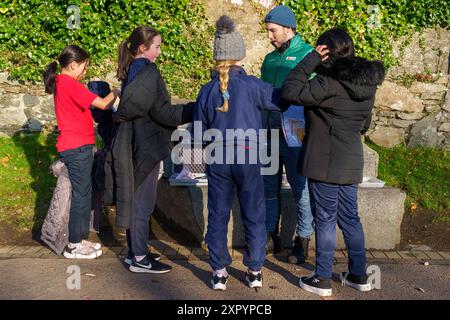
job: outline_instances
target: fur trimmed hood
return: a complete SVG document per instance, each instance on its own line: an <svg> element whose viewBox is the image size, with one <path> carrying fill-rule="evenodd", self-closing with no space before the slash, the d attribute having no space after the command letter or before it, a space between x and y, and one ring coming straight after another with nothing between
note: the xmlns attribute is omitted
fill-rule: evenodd
<svg viewBox="0 0 450 320"><path fill-rule="evenodd" d="M342 58L335 61L332 66L327 68L321 65L316 70L317 73L330 77L340 82L346 89L351 96L357 100L364 100L374 95L377 87L379 85L383 82L385 75L385 71L383 63L377 60L370 61L360 57L354 57L350 58Z"/></svg>

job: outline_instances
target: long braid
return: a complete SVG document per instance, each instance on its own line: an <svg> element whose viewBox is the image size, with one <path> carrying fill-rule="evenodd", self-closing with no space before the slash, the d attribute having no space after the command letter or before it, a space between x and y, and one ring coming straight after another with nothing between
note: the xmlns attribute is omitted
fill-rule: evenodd
<svg viewBox="0 0 450 320"><path fill-rule="evenodd" d="M228 112L229 108L229 95L228 91L229 71L230 67L236 64L236 61L223 60L221 61L217 61L216 64L216 68L219 73L220 89L224 101L222 106L216 109L217 111L224 112Z"/></svg>

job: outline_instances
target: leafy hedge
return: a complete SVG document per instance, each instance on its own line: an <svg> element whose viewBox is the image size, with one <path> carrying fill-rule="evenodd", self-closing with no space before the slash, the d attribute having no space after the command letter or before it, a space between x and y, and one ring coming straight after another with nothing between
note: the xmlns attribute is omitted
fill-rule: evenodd
<svg viewBox="0 0 450 320"><path fill-rule="evenodd" d="M198 90L197 86L204 83L209 77L208 67L212 60L211 46L214 32L205 23L205 11L199 0L161 0L143 1L121 0L97 0L83 1L79 0L63 1L26 0L6 1L0 0L0 70L6 70L15 78L27 81L41 81L42 72L46 64L54 60L67 44L79 44L91 54L91 66L88 75L104 75L109 71L114 71L116 67L118 44L129 35L134 28L141 25L150 25L159 30L163 36L162 53L159 64L172 93L187 97L194 96ZM79 29L70 29L65 25L71 13L67 13L69 5L79 6L81 24Z"/></svg>
<svg viewBox="0 0 450 320"><path fill-rule="evenodd" d="M450 17L450 2L446 0L346 0L332 1L310 0L289 0L282 2L293 9L298 21L298 30L306 42L314 44L320 34L330 28L337 27L347 30L354 41L357 54L372 59L381 59L387 67L396 63L392 50L392 40L407 35L411 35L413 31L419 31L423 28L439 26L448 28ZM370 6L379 6L374 8Z"/></svg>
<svg viewBox="0 0 450 320"><path fill-rule="evenodd" d="M73 0L69 1L57 0L53 1L41 0L0 0L0 70L7 71L15 78L27 81L40 81L43 68L58 55L64 46L70 43L78 44L91 53L92 63L88 76L105 74L115 70L118 44L138 25L152 25L163 33L163 47L160 66L172 94L184 97L194 97L200 86L208 80L212 54L213 27L207 24L205 9L200 0L148 0L144 1L122 0ZM333 27L346 28L355 41L357 53L368 58L382 59L388 67L396 62L392 53L392 40L425 27L441 26L448 27L450 17L450 2L446 0L344 0L334 1L312 0L289 0L283 2L295 10L298 21L298 30L306 41L313 44L321 32ZM80 7L81 29L67 29L66 24L70 15L66 12L70 4ZM380 27L371 28L367 21L377 24L377 10L370 12L370 5L379 5Z"/></svg>

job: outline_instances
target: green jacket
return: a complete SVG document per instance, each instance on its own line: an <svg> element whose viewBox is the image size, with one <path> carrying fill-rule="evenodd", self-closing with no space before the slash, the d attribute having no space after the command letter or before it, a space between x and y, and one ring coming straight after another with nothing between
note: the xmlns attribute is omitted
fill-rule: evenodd
<svg viewBox="0 0 450 320"><path fill-rule="evenodd" d="M265 58L261 68L261 78L262 80L271 84L276 88L282 87L284 81L294 67L310 52L315 49L304 42L299 34L296 34L292 39L290 45L282 55L277 49L268 54ZM262 111L262 124L264 129L280 129L281 125L280 112Z"/></svg>

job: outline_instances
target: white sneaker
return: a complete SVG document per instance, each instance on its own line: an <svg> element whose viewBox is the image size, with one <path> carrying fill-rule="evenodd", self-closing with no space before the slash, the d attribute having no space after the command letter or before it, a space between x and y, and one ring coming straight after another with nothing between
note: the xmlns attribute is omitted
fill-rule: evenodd
<svg viewBox="0 0 450 320"><path fill-rule="evenodd" d="M219 290L223 291L226 290L227 277L226 276L222 276L214 275L211 280L212 288L214 290Z"/></svg>
<svg viewBox="0 0 450 320"><path fill-rule="evenodd" d="M86 246L90 247L96 250L100 250L101 249L101 245L100 243L92 242L88 240L82 240L82 244Z"/></svg>
<svg viewBox="0 0 450 320"><path fill-rule="evenodd" d="M262 274L260 270L257 274L256 272L256 274L249 271L247 271L245 278L245 279L247 283L250 288L258 288L262 287Z"/></svg>
<svg viewBox="0 0 450 320"><path fill-rule="evenodd" d="M63 254L66 258L71 259L94 259L99 257L103 254L101 250L97 250L82 243L78 243L73 247L72 247L68 244L65 249Z"/></svg>

